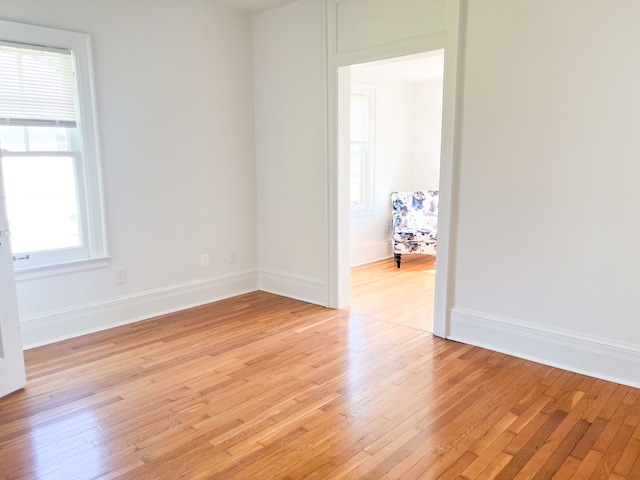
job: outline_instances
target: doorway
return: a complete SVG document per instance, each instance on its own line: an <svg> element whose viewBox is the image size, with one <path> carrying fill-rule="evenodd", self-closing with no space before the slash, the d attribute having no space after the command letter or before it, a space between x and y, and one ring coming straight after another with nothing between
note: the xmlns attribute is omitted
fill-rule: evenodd
<svg viewBox="0 0 640 480"><path fill-rule="evenodd" d="M360 313L381 315L402 324L433 332L433 308L435 277L435 257L423 255L406 255L401 269L395 269L391 250L391 214L390 195L391 191L439 190L444 66L444 49L342 67L339 71L338 119L339 163L349 165L349 221L351 310Z"/></svg>

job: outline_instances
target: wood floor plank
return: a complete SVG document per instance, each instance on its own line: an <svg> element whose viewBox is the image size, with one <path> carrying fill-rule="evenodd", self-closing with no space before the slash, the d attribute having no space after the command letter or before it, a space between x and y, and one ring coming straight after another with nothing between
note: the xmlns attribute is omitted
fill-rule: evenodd
<svg viewBox="0 0 640 480"><path fill-rule="evenodd" d="M555 473L552 478L554 480L569 480L575 478L575 473L581 464L581 460L577 459L577 458L570 455L565 460Z"/></svg>
<svg viewBox="0 0 640 480"><path fill-rule="evenodd" d="M566 416L566 412L558 410L550 415L531 437L513 457L510 461L500 472L495 478L498 480L514 479L531 458L544 443Z"/></svg>
<svg viewBox="0 0 640 480"><path fill-rule="evenodd" d="M552 451L548 454L542 454L540 460L544 462L541 466L533 469L536 473L532 478L535 480L545 480L553 477L564 463L577 443L586 432L590 425L586 420L581 420L573 424L572 428L557 446L552 446ZM523 471L518 474L522 475Z"/></svg>
<svg viewBox="0 0 640 480"><path fill-rule="evenodd" d="M354 270L354 301L348 310L332 310L262 292L253 293L27 351L25 355L28 378L27 388L0 400L0 479L221 479L300 480L352 478L419 479L526 479L640 478L640 390L568 372L467 345L433 337L429 331L433 306L428 299L412 310L406 299L427 296L435 271L432 257L407 258L399 272L391 259Z"/></svg>
<svg viewBox="0 0 640 480"><path fill-rule="evenodd" d="M633 478L640 478L640 456L638 456L629 471L628 475L626 475L626 478L632 479Z"/></svg>
<svg viewBox="0 0 640 480"><path fill-rule="evenodd" d="M624 476L628 476L635 463L640 455L640 440L632 437L625 447L619 459L614 468L613 472L618 475Z"/></svg>
<svg viewBox="0 0 640 480"><path fill-rule="evenodd" d="M596 470L606 477L611 477L614 473L614 468L617 464L623 453L625 448L629 441L633 432L633 428L629 425L623 424L618 431L606 449L602 458L596 468Z"/></svg>
<svg viewBox="0 0 640 480"><path fill-rule="evenodd" d="M477 477L484 471L501 455L503 455L503 450L506 446L513 438L515 434L505 429L489 444L484 448L478 445L474 445L476 459L461 472L461 477L468 479L472 479ZM482 439L478 442L481 446ZM500 467L500 471L503 467L503 466Z"/></svg>

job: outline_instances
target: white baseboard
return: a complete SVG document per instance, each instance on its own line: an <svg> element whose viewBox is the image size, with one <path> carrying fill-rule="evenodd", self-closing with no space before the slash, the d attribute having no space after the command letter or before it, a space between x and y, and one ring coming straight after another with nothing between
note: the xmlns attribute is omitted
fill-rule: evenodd
<svg viewBox="0 0 640 480"><path fill-rule="evenodd" d="M640 388L640 346L594 337L590 337L577 333L489 315L474 311L456 308L450 312L450 332L449 339L481 347L570 371L634 387Z"/></svg>
<svg viewBox="0 0 640 480"><path fill-rule="evenodd" d="M383 241L379 242L374 242L350 247L350 266L353 267L392 257L392 253L390 241Z"/></svg>
<svg viewBox="0 0 640 480"><path fill-rule="evenodd" d="M258 271L252 270L234 274L211 278L200 281L147 291L102 302L87 304L68 309L49 312L21 318L21 326L24 349L31 348L151 318L157 316L255 291L258 289Z"/></svg>
<svg viewBox="0 0 640 480"><path fill-rule="evenodd" d="M323 280L267 269L260 269L259 290L315 304L323 306L327 306L327 285Z"/></svg>

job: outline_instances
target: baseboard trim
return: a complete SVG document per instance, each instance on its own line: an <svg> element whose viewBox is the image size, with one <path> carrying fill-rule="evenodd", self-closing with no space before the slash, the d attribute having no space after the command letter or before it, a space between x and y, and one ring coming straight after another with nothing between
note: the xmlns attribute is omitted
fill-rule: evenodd
<svg viewBox="0 0 640 480"><path fill-rule="evenodd" d="M525 322L490 315L470 310L457 308L450 311L450 339L500 352L539 363L590 376L634 387L640 389L640 346L617 342L563 330L543 327Z"/></svg>
<svg viewBox="0 0 640 480"><path fill-rule="evenodd" d="M251 292L258 289L258 270L251 270L233 274L209 278L200 281L181 284L159 289L145 291L132 295L119 297L102 302L87 304L68 309L53 311L21 318L21 328L24 348L28 349L135 322Z"/></svg>
<svg viewBox="0 0 640 480"><path fill-rule="evenodd" d="M380 242L373 242L350 247L350 266L353 267L362 265L389 258L393 257L390 241L382 241Z"/></svg>
<svg viewBox="0 0 640 480"><path fill-rule="evenodd" d="M269 269L261 269L259 277L259 290L323 306L327 306L327 284L322 280Z"/></svg>

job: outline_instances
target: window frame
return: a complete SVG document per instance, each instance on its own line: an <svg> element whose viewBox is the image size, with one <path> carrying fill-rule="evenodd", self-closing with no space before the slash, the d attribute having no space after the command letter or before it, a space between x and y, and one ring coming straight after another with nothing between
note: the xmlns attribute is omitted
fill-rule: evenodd
<svg viewBox="0 0 640 480"><path fill-rule="evenodd" d="M107 266L109 261L106 233L105 209L102 183L100 153L97 126L97 115L92 56L91 39L87 34L0 20L0 40L34 46L40 46L70 50L73 56L75 66L78 125L78 131L81 132L79 144L79 161L76 165L79 207L84 216L83 220L88 236L83 240L88 250L88 257L79 259L69 260L62 259L58 262L39 265L14 265L16 280L35 278Z"/></svg>
<svg viewBox="0 0 640 480"><path fill-rule="evenodd" d="M373 85L355 82L351 82L349 99L351 105L351 99L353 95L358 95L366 97L368 101L368 115L367 150L365 158L364 174L361 179L361 183L360 187L363 192L364 201L357 203L350 202L350 212L352 217L370 215L374 212L375 146L375 88ZM350 149L353 142L350 133L349 140Z"/></svg>

